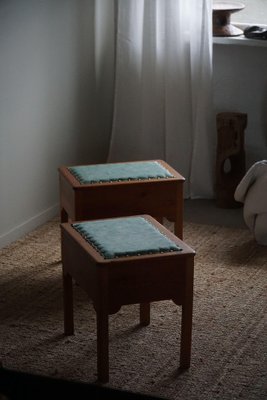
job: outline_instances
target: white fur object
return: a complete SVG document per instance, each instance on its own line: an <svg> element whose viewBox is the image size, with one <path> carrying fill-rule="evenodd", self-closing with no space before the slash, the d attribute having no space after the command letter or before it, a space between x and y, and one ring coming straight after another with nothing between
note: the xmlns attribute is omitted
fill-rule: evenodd
<svg viewBox="0 0 267 400"><path fill-rule="evenodd" d="M235 191L235 200L244 203L243 213L245 222L253 234L256 241L262 245L267 245L267 160L263 160L255 163L251 167L240 182Z"/></svg>

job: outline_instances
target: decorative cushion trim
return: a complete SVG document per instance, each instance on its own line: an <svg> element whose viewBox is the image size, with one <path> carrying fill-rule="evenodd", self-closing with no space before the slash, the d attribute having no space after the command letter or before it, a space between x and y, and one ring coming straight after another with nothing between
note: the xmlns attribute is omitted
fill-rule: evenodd
<svg viewBox="0 0 267 400"><path fill-rule="evenodd" d="M120 257L136 256L140 255L170 252L175 252L183 250L177 244L167 237L143 217L138 216L136 217L126 217L82 222L78 223L73 223L72 227L106 259L112 259Z"/></svg>
<svg viewBox="0 0 267 400"><path fill-rule="evenodd" d="M144 161L142 162L116 163L76 166L68 167L68 170L73 174L80 184L88 184L110 182L129 181L138 180L159 179L174 178L174 176L164 167L157 161Z"/></svg>

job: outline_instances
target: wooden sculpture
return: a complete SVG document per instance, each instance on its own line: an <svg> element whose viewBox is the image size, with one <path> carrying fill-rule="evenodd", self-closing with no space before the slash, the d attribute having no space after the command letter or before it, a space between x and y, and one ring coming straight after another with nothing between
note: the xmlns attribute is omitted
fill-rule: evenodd
<svg viewBox="0 0 267 400"><path fill-rule="evenodd" d="M217 114L216 118L217 128L217 147L216 170L216 183L215 185L216 201L217 206L223 208L234 208L241 207L242 204L234 200L234 193L237 186L245 174L246 170L245 160L244 139L244 131L247 125L247 114L239 113L224 112Z"/></svg>

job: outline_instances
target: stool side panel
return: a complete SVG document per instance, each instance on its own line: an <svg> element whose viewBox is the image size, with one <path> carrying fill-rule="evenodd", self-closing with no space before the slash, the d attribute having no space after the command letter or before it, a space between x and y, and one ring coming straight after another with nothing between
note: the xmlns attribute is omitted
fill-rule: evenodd
<svg viewBox="0 0 267 400"><path fill-rule="evenodd" d="M85 290L87 294L93 298L95 298L97 294L97 270L95 264L90 255L74 238L70 235L66 231L62 230L62 238L61 242L62 252L62 264L63 274L68 274L78 283L81 288Z"/></svg>
<svg viewBox="0 0 267 400"><path fill-rule="evenodd" d="M169 253L169 256L139 260L113 265L109 270L109 302L122 305L173 299L177 303L181 304L184 297L184 285L186 273L186 257L174 256L173 258Z"/></svg>
<svg viewBox="0 0 267 400"><path fill-rule="evenodd" d="M62 175L59 176L60 196L60 207L66 211L68 215L71 219L75 219L75 193L73 189L73 187L67 179Z"/></svg>
<svg viewBox="0 0 267 400"><path fill-rule="evenodd" d="M76 198L78 198L79 206L76 207L79 209L79 217L82 219L92 219L143 214L149 214L155 217L161 217L165 216L166 218L175 219L177 215L177 208L181 207L182 214L182 200L179 200L178 195L180 192L176 187L182 184L174 180L164 180L166 181L127 183L126 185L120 184L104 186L105 185L93 186L86 190L82 189L77 191Z"/></svg>

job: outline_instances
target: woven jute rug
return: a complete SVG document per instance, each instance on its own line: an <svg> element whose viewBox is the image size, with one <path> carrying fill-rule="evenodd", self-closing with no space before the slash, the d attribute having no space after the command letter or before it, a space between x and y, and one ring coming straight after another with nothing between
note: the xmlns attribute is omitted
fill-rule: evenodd
<svg viewBox="0 0 267 400"><path fill-rule="evenodd" d="M160 396L169 399L245 399L267 399L266 386L266 302L267 248L256 244L247 229L235 229L190 223L185 223L184 240L196 250L195 269L192 365L188 371L182 373L178 371L181 309L170 301L152 303L151 325L141 328L138 323L139 315L137 305L122 307L117 314L110 316L110 383L106 386L136 392ZM16 242L3 249L0 253L0 361L5 368L47 376L92 383L96 383L96 324L95 313L89 299L78 286L74 285L75 336L64 337L63 330L62 274L60 259L60 238L59 221L53 220Z"/></svg>

